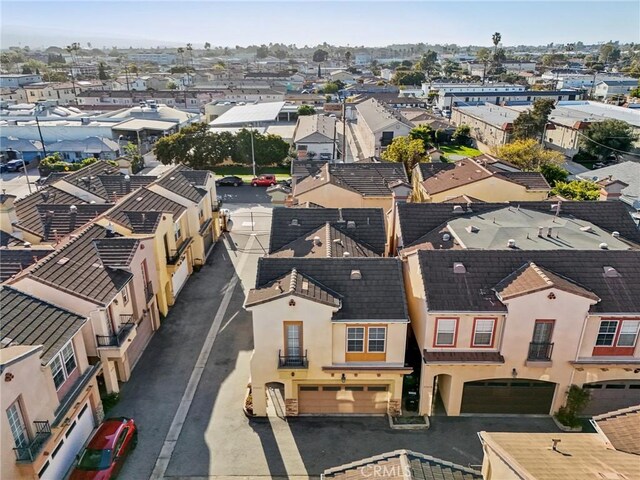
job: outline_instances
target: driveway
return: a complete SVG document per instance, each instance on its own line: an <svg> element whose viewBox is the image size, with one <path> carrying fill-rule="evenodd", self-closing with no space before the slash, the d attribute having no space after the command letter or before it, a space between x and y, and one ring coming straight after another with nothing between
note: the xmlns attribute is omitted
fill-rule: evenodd
<svg viewBox="0 0 640 480"><path fill-rule="evenodd" d="M217 244L203 269L191 277L182 291L176 304L152 339L128 382L122 385L120 402L108 415L133 416L140 427L139 445L127 461L121 478L137 480L150 478L155 467L156 478L315 478L327 468L395 449L406 448L465 465L482 463L482 451L476 433L480 431L558 431L550 418L459 418L436 417L428 431L399 431L389 429L386 417L301 417L285 421L278 418L247 419L241 410L249 376L249 363L253 346L250 314L242 309L245 292L254 283L257 260L268 244L269 210L250 191L239 193L247 203L226 204L236 219L232 233ZM203 349L212 337L213 341L209 355L202 355ZM194 384L194 372L201 372Z"/></svg>

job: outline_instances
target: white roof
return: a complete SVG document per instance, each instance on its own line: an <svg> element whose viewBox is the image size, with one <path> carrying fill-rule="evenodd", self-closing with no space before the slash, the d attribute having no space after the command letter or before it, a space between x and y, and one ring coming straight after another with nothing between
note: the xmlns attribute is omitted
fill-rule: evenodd
<svg viewBox="0 0 640 480"><path fill-rule="evenodd" d="M266 128L266 133L280 136L283 140L293 140L294 133L296 126L294 125L271 125Z"/></svg>
<svg viewBox="0 0 640 480"><path fill-rule="evenodd" d="M594 170L576 175L584 179L597 181L610 177L614 180L619 180L629 185L620 191L622 192L621 200L631 205L636 209L640 209L640 163L628 161Z"/></svg>
<svg viewBox="0 0 640 480"><path fill-rule="evenodd" d="M241 130L245 129L250 130L246 127L240 126L238 127L213 127L209 129L210 132L215 133L220 133L227 132L233 134L238 134ZM268 128L264 127L255 127L250 129L257 133L264 134Z"/></svg>
<svg viewBox="0 0 640 480"><path fill-rule="evenodd" d="M211 126L226 126L241 125L253 123L271 122L276 120L280 112L285 105L285 102L268 102L245 105L240 105L233 107L211 122L210 123Z"/></svg>
<svg viewBox="0 0 640 480"><path fill-rule="evenodd" d="M640 127L640 112L634 109L627 108L618 106L589 101L562 101L557 103L556 110L560 109L565 110L573 110L576 114L581 115L585 118L593 117L595 119L590 121L601 121L607 119L618 119L636 127Z"/></svg>
<svg viewBox="0 0 640 480"><path fill-rule="evenodd" d="M112 127L116 130L141 131L146 129L150 130L167 131L176 126L175 122L166 121L143 119L132 119L115 125Z"/></svg>

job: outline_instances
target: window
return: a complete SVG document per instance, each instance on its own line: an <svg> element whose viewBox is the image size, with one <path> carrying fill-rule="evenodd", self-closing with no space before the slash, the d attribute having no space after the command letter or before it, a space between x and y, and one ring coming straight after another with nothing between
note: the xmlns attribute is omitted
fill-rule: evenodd
<svg viewBox="0 0 640 480"><path fill-rule="evenodd" d="M435 346L455 346L455 333L456 329L457 319L437 319Z"/></svg>
<svg viewBox="0 0 640 480"><path fill-rule="evenodd" d="M494 329L495 321L494 319L476 319L473 337L473 341L472 346L483 346L488 347L492 346L493 342L493 333Z"/></svg>
<svg viewBox="0 0 640 480"><path fill-rule="evenodd" d="M127 305L129 301L128 294L128 288L126 285L122 291L123 305Z"/></svg>
<svg viewBox="0 0 640 480"><path fill-rule="evenodd" d="M364 327L347 327L347 352L364 352Z"/></svg>
<svg viewBox="0 0 640 480"><path fill-rule="evenodd" d="M17 399L7 410L6 412L11 432L14 439L15 448L21 448L27 446L28 442L27 434L23 416Z"/></svg>
<svg viewBox="0 0 640 480"><path fill-rule="evenodd" d="M60 386L64 383L65 377L60 356L56 356L50 363L53 378L56 390L60 388Z"/></svg>
<svg viewBox="0 0 640 480"><path fill-rule="evenodd" d="M623 321L620 330L618 337L617 346L624 347L631 347L635 346L637 338L640 325L640 321Z"/></svg>
<svg viewBox="0 0 640 480"><path fill-rule="evenodd" d="M596 342L596 346L612 346L614 342L616 332L618 323L617 321L601 321L600 326Z"/></svg>
<svg viewBox="0 0 640 480"><path fill-rule="evenodd" d="M181 229L180 222L178 221L174 223L174 236L176 243L181 237Z"/></svg>
<svg viewBox="0 0 640 480"><path fill-rule="evenodd" d="M76 362L74 353L72 343L68 343L62 350L62 356L64 361L65 369L67 376L71 374L76 367Z"/></svg>
<svg viewBox="0 0 640 480"><path fill-rule="evenodd" d="M57 391L68 377L75 369L77 364L76 363L75 355L73 349L72 343L68 343L62 350L62 351L51 360L50 365L53 378L56 389Z"/></svg>
<svg viewBox="0 0 640 480"><path fill-rule="evenodd" d="M370 327L368 330L368 352L385 352L386 327Z"/></svg>

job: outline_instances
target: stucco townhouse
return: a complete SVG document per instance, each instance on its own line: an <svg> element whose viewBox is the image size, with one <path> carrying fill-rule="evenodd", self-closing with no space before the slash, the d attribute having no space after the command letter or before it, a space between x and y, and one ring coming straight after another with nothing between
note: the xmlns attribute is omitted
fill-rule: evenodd
<svg viewBox="0 0 640 480"><path fill-rule="evenodd" d="M488 156L482 156L475 159L468 158L452 163L419 163L413 168L412 181L413 190L412 197L413 202L442 202L464 194L482 201L492 202L511 201L519 200L526 201L545 200L548 196L551 188L542 175L537 172L522 172L515 169L506 170L495 164L492 158Z"/></svg>
<svg viewBox="0 0 640 480"><path fill-rule="evenodd" d="M311 172L309 176L297 180L293 189L294 204L301 204L309 202L329 208L351 207L362 208L382 208L385 212L389 211L396 200L405 199L410 195L411 191L406 172L403 164L371 162L373 163L324 164L317 170Z"/></svg>
<svg viewBox="0 0 640 480"><path fill-rule="evenodd" d="M133 368L153 333L159 326L160 319L155 294L159 286L156 271L152 237L142 238L128 238L118 235L111 226L107 228L94 224L89 224L61 240L55 251L6 281L11 287L42 299L89 319L81 329L87 355L103 362L99 377L107 392L119 392L119 382L127 381Z"/></svg>
<svg viewBox="0 0 640 480"><path fill-rule="evenodd" d="M336 158L336 150L337 142L340 142L336 128L336 118L326 115L306 115L298 117L294 133L293 140L297 153L298 159L311 159L316 158L324 160L328 160Z"/></svg>
<svg viewBox="0 0 640 480"><path fill-rule="evenodd" d="M4 285L0 290L0 303L2 310L0 341L0 372L4 381L0 393L1 425L0 450L0 476L7 479L30 478L57 480L64 476L97 423L104 417L96 377L101 363L88 357L83 330L88 321L86 317Z"/></svg>
<svg viewBox="0 0 640 480"><path fill-rule="evenodd" d="M254 415L265 416L269 407L290 416L309 414L398 414L400 410L403 377L412 371L404 365L408 317L400 262L396 259L372 258L265 258L259 260L256 286L248 292L245 306L253 315L254 351L251 360L251 384Z"/></svg>

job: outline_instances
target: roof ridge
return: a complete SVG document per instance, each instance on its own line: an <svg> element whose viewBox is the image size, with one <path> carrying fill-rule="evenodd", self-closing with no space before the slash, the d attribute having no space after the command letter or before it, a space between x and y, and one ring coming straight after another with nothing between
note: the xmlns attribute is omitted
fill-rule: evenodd
<svg viewBox="0 0 640 480"><path fill-rule="evenodd" d="M297 283L297 269L294 267L291 272L291 276L289 289L289 293L292 293L296 291Z"/></svg>
<svg viewBox="0 0 640 480"><path fill-rule="evenodd" d="M327 221L325 225L325 236L326 256L329 258L333 257L332 256L332 252L331 231L331 227L330 222Z"/></svg>

